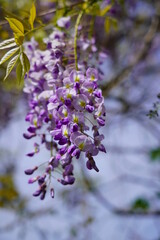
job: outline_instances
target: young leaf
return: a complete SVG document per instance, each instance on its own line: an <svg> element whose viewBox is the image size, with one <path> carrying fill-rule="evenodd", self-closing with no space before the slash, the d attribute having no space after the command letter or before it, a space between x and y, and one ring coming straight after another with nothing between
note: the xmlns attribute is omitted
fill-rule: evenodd
<svg viewBox="0 0 160 240"><path fill-rule="evenodd" d="M100 16L104 16L112 7L112 5L110 4L108 5L103 9L100 11Z"/></svg>
<svg viewBox="0 0 160 240"><path fill-rule="evenodd" d="M7 22L8 21L11 28L15 34L18 34L23 36L24 34L24 28L22 23L18 20L14 18L6 18Z"/></svg>
<svg viewBox="0 0 160 240"><path fill-rule="evenodd" d="M6 40L0 43L0 49L4 49L16 46L15 39L13 38Z"/></svg>
<svg viewBox="0 0 160 240"><path fill-rule="evenodd" d="M19 54L17 55L12 59L10 61L8 64L6 72L6 75L4 79L5 81L6 79L7 78L14 67L19 57Z"/></svg>
<svg viewBox="0 0 160 240"><path fill-rule="evenodd" d="M17 79L19 84L19 86L24 77L23 70L21 62L19 62L18 67L17 65L16 71Z"/></svg>
<svg viewBox="0 0 160 240"><path fill-rule="evenodd" d="M5 54L2 58L0 62L0 65L4 63L5 62L15 54L19 48L20 47L15 47L17 48L12 49Z"/></svg>
<svg viewBox="0 0 160 240"><path fill-rule="evenodd" d="M33 29L33 24L36 17L36 8L34 3L32 3L32 8L31 6L30 13L29 22L31 26L31 29Z"/></svg>
<svg viewBox="0 0 160 240"><path fill-rule="evenodd" d="M117 30L118 28L118 23L116 19L115 18L111 18L112 24L112 28L113 26L114 30Z"/></svg>
<svg viewBox="0 0 160 240"><path fill-rule="evenodd" d="M110 20L111 19L107 17L105 20L105 30L108 34L109 33L111 24Z"/></svg>
<svg viewBox="0 0 160 240"><path fill-rule="evenodd" d="M30 63L28 58L24 52L21 54L21 63L23 67L23 73L25 76L26 71L28 73L30 69Z"/></svg>
<svg viewBox="0 0 160 240"><path fill-rule="evenodd" d="M106 16L105 23L105 29L107 33L109 33L111 28L113 28L115 30L119 29L118 28L118 23L116 19L115 18L107 17Z"/></svg>
<svg viewBox="0 0 160 240"><path fill-rule="evenodd" d="M17 33L14 33L15 41L17 45L21 46L23 44L24 36L25 35L21 35Z"/></svg>

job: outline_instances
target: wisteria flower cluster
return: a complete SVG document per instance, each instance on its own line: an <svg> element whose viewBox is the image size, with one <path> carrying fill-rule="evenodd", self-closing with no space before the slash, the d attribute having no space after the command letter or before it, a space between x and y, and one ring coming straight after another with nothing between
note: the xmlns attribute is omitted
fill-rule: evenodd
<svg viewBox="0 0 160 240"><path fill-rule="evenodd" d="M79 159L82 153L85 153L86 165L89 170L93 169L98 172L99 171L96 165L94 158L100 151L106 152L105 148L102 142L104 135L99 133L99 128L105 125L105 114L104 99L102 95L102 91L98 88L98 84L99 78L97 69L89 67L84 71L75 70L69 66L69 61L66 65L66 55L67 44L64 40L66 35L55 28L53 32L45 41L47 47L46 50L39 50L37 42L33 39L29 42L25 43L25 51L30 61L31 67L28 75L25 80L24 92L28 94L29 102L29 111L26 117L26 121L30 124L24 136L27 140L36 137L40 137L41 144L34 142L34 150L27 154L30 158L40 151L40 145L44 145L50 152L51 156L47 163L43 174L29 179L29 183L38 182L38 187L37 191L33 193L33 196L40 196L40 199L44 199L46 194L47 188L50 187L51 198L54 198L54 188L49 186L48 182L51 183L51 178L57 170L62 172L62 177L57 179L63 185L73 184L75 181L74 172L74 159ZM36 166L24 172L28 175L32 175L40 167ZM58 24L68 26L64 20Z"/></svg>

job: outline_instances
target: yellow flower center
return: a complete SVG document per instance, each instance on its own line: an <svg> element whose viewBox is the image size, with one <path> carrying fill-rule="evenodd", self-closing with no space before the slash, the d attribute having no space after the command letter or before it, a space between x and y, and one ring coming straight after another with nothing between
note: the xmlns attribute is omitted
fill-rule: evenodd
<svg viewBox="0 0 160 240"><path fill-rule="evenodd" d="M79 82L80 80L79 76L76 76L75 78L75 82Z"/></svg>
<svg viewBox="0 0 160 240"><path fill-rule="evenodd" d="M82 150L84 149L84 142L83 142L79 144L78 147L81 151Z"/></svg>
<svg viewBox="0 0 160 240"><path fill-rule="evenodd" d="M65 86L68 90L71 86L70 84L66 84Z"/></svg>
<svg viewBox="0 0 160 240"><path fill-rule="evenodd" d="M93 93L93 89L92 88L88 88L88 92L91 93Z"/></svg>
<svg viewBox="0 0 160 240"><path fill-rule="evenodd" d="M66 118L68 115L68 114L67 110L64 110L63 113Z"/></svg>
<svg viewBox="0 0 160 240"><path fill-rule="evenodd" d="M86 103L84 101L80 101L80 105L81 107L85 107Z"/></svg>
<svg viewBox="0 0 160 240"><path fill-rule="evenodd" d="M91 77L91 81L94 81L95 80L95 76L93 74Z"/></svg>
<svg viewBox="0 0 160 240"><path fill-rule="evenodd" d="M37 119L35 119L34 118L33 123L37 128Z"/></svg>
<svg viewBox="0 0 160 240"><path fill-rule="evenodd" d="M68 96L66 97L71 99L72 97L73 96L69 93L66 95Z"/></svg>
<svg viewBox="0 0 160 240"><path fill-rule="evenodd" d="M62 97L60 97L60 99L64 104L64 98Z"/></svg>
<svg viewBox="0 0 160 240"><path fill-rule="evenodd" d="M64 131L64 136L68 137L68 130L66 128Z"/></svg>
<svg viewBox="0 0 160 240"><path fill-rule="evenodd" d="M73 118L74 123L77 123L78 125L78 117L74 115Z"/></svg>

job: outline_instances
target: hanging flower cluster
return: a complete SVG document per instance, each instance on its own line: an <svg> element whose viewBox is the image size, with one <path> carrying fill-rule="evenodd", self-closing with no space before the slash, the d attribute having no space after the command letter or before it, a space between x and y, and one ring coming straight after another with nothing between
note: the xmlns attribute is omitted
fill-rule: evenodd
<svg viewBox="0 0 160 240"><path fill-rule="evenodd" d="M40 199L44 199L47 191L48 184L57 169L62 172L62 177L57 179L63 185L73 184L76 181L73 173L74 167L73 161L80 158L81 153L85 153L86 165L89 170L93 169L98 172L99 171L94 160L99 151L106 152L104 145L102 143L104 136L99 133L99 128L105 125L105 114L104 99L101 91L98 87L99 75L97 69L88 67L85 71L85 67L82 62L81 72L70 67L69 61L66 63L68 43L65 42L65 34L55 28L53 32L45 41L47 47L46 50L39 50L37 42L33 39L29 42L25 43L25 50L30 62L31 67L28 75L25 80L24 92L28 94L29 100L29 111L26 117L26 121L30 124L24 136L27 140L37 136L41 139L41 145L44 145L50 151L51 156L42 175L30 178L28 182L31 183L38 182L38 189L32 196L40 196ZM34 150L27 154L30 158L40 151L40 144L34 142ZM63 18L58 23L61 27L69 27L68 19ZM26 175L31 175L39 168L36 166L25 171ZM54 188L49 186L52 199L54 196ZM83 45L80 42L79 48ZM93 52L96 49L92 46Z"/></svg>

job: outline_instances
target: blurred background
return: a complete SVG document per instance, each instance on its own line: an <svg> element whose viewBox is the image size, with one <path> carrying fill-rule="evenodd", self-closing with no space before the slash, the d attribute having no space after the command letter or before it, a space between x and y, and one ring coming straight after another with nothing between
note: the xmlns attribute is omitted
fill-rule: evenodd
<svg viewBox="0 0 160 240"><path fill-rule="evenodd" d="M63 186L55 182L56 195L54 201L48 196L44 201L31 197L36 186L27 185L28 177L24 174L24 170L33 164L38 164L48 160L50 155L45 150L33 158L27 158L26 153L31 152L33 141L26 141L22 136L28 126L24 117L27 112L27 96L23 94L22 85L17 84L15 71L7 81L3 82L6 66L0 66L0 240L16 240L20 239L49 240L53 239L64 240L160 240L160 124L158 112L160 107L159 97L160 89L160 2L148 0L129 0L119 1L113 1L113 6L106 17L100 17L94 16L94 27L93 31L97 46L107 52L107 57L100 67L104 74L101 86L105 100L107 115L106 119L107 124L101 131L105 136L104 144L107 150L107 154L101 153L96 157L96 162L100 172L86 171L84 164L75 163L76 174L76 182L72 187ZM4 18L7 15L15 14L25 19L31 6L31 0L0 0L0 42L13 36ZM55 20L55 8L78 3L84 1L48 1L38 0L36 4L38 17L36 22L51 23ZM40 42L46 35L45 29L40 29L33 36ZM103 1L102 6L107 4L112 1Z"/></svg>

